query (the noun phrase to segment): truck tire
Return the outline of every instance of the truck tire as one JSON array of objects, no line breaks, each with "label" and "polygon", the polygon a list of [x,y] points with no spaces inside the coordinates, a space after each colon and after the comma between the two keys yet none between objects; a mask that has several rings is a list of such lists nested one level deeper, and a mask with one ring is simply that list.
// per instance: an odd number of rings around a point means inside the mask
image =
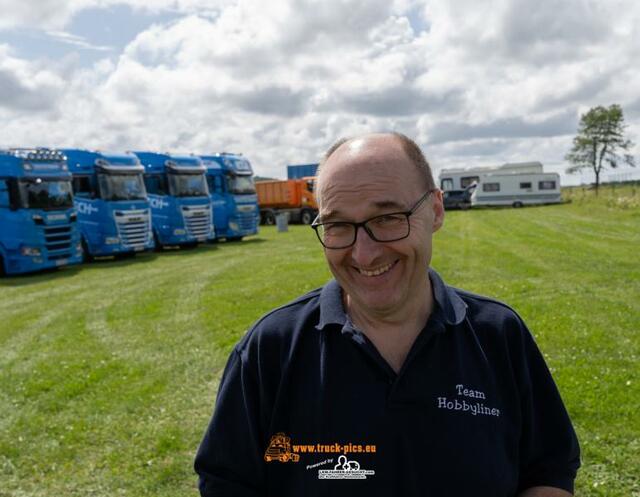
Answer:
[{"label": "truck tire", "polygon": [[276,224],[275,215],[272,211],[266,211],[263,216],[263,224],[268,225],[274,225]]},{"label": "truck tire", "polygon": [[5,275],[6,274],[4,266],[4,260],[1,254],[0,256],[0,277]]},{"label": "truck tire", "polygon": [[301,212],[300,218],[301,222],[301,223],[305,225],[309,225],[313,222],[314,218],[314,216],[313,212],[307,209],[306,209]]},{"label": "truck tire", "polygon": [[226,238],[227,242],[241,242],[243,238],[242,236],[237,236],[235,237],[228,237]]}]

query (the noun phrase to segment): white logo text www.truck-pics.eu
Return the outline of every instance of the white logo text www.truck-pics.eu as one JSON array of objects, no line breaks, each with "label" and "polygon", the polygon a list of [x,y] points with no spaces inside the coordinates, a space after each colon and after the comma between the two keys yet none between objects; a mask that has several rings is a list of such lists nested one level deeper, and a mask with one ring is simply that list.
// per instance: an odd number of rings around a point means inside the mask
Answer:
[{"label": "white logo text www.truck-pics.eu", "polygon": [[361,469],[359,463],[354,460],[348,460],[345,455],[341,455],[338,459],[338,461],[333,470],[318,470],[318,479],[367,479],[367,476],[371,476],[375,474],[375,471]]}]

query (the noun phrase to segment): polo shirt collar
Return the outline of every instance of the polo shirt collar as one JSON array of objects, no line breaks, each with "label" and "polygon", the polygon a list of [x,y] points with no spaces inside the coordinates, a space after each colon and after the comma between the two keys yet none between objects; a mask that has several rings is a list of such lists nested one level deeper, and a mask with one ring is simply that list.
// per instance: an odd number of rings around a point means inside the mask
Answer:
[{"label": "polo shirt collar", "polygon": [[[434,298],[439,312],[438,313],[442,320],[447,325],[458,325],[465,319],[467,306],[453,288],[447,286],[436,271],[429,267],[428,273],[432,286]],[[343,326],[347,323],[348,318],[344,310],[342,299],[342,290],[337,281],[333,279],[322,288],[320,295],[320,315],[318,325],[315,327],[320,330],[326,326],[331,324]]]}]

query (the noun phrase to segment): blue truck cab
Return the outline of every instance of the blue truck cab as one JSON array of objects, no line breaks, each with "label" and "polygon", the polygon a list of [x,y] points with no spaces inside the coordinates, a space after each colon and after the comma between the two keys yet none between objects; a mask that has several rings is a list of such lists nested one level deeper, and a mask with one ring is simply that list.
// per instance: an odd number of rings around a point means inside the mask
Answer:
[{"label": "blue truck cab", "polygon": [[134,253],[154,248],[151,230],[151,214],[143,179],[144,168],[140,164],[136,156],[132,154],[119,154],[77,149],[62,149],[67,158],[67,163],[73,178],[74,204],[78,214],[78,224],[80,229],[85,259],[89,260],[96,256],[114,256]]},{"label": "blue truck cab", "polygon": [[0,150],[0,271],[9,274],[27,273],[82,262],[82,251],[76,213],[73,204],[71,177],[64,154],[56,150],[39,148]]},{"label": "blue truck cab", "polygon": [[253,172],[250,162],[242,156],[236,154],[222,153],[218,154],[201,156],[203,163],[207,170],[207,180],[212,201],[214,214],[214,223],[216,231],[216,238],[220,239],[224,238],[230,241],[240,240],[245,236],[257,234],[260,217],[255,186],[253,180]]},{"label": "blue truck cab", "polygon": [[151,208],[153,233],[157,249],[167,245],[191,245],[214,239],[215,235],[210,197],[205,176],[205,168],[198,157],[190,155],[171,155],[152,152],[135,151],[136,155],[145,169],[144,179]]}]

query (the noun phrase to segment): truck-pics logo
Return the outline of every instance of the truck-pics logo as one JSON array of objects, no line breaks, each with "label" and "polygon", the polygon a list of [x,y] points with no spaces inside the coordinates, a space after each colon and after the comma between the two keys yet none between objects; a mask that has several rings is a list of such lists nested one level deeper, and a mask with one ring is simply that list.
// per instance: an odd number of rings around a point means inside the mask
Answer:
[{"label": "truck-pics logo", "polygon": [[290,438],[283,433],[280,432],[272,436],[268,447],[265,452],[264,459],[267,463],[276,460],[284,463],[289,461],[293,462],[297,462],[300,460],[300,456],[292,452],[291,447]]}]

